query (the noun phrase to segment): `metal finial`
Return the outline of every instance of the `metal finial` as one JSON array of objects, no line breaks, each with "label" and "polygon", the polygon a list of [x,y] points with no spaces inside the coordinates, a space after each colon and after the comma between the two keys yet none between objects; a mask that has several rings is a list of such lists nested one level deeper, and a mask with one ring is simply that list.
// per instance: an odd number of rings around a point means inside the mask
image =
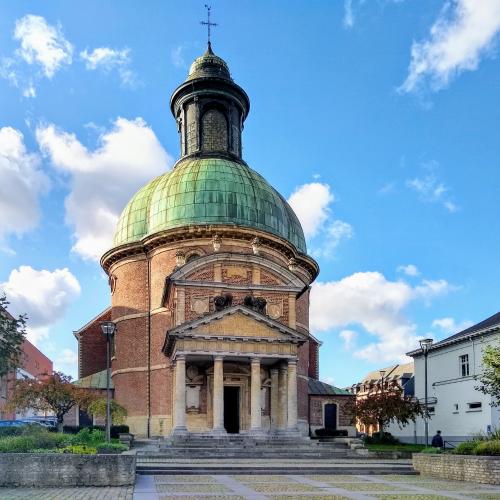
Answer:
[{"label": "metal finial", "polygon": [[200,24],[206,26],[207,26],[208,32],[208,43],[209,49],[211,46],[211,27],[213,26],[217,26],[218,24],[210,21],[211,10],[211,6],[205,4],[205,8],[207,9],[207,21],[201,21]]}]

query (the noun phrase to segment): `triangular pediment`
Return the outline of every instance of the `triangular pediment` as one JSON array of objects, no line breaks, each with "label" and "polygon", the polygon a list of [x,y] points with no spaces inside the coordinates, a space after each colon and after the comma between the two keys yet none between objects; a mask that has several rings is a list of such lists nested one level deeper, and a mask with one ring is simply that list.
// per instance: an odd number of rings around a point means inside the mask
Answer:
[{"label": "triangular pediment", "polygon": [[281,341],[304,342],[308,337],[260,313],[254,311],[244,306],[237,305],[223,310],[183,324],[169,331],[169,336],[202,336],[225,337],[248,337]]}]

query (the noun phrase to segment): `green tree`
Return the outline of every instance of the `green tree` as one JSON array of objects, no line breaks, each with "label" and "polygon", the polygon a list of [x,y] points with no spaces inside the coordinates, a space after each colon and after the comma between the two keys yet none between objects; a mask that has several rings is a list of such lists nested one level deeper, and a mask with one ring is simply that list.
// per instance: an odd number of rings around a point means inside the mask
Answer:
[{"label": "green tree", "polygon": [[21,347],[26,335],[26,321],[27,317],[21,314],[17,319],[8,313],[7,308],[9,303],[5,295],[0,297],[0,377],[4,376],[13,371],[20,366],[22,351]]},{"label": "green tree", "polygon": [[382,437],[385,427],[392,421],[396,422],[400,427],[416,420],[418,416],[425,417],[426,413],[425,406],[415,399],[404,395],[402,389],[396,386],[394,386],[385,390],[368,394],[365,398],[356,400],[354,411],[357,419],[363,424],[367,426],[377,424]]},{"label": "green tree", "polygon": [[[113,424],[123,424],[127,415],[127,410],[117,402],[111,399],[110,404],[111,419]],[[106,398],[98,398],[90,403],[87,409],[88,413],[101,418],[105,418],[106,414]]]},{"label": "green tree", "polygon": [[62,430],[64,416],[76,405],[85,408],[95,399],[95,395],[91,391],[75,386],[71,381],[71,377],[59,372],[54,372],[52,375],[43,377],[39,380],[35,379],[16,380],[8,405],[10,409],[18,411],[25,411],[31,408],[41,411],[54,413],[57,418],[58,425],[58,429]]},{"label": "green tree", "polygon": [[492,397],[491,406],[500,406],[500,344],[497,345],[488,345],[484,348],[484,352],[482,360],[483,368],[482,374],[477,376],[477,380],[479,380],[480,384],[476,389]]}]

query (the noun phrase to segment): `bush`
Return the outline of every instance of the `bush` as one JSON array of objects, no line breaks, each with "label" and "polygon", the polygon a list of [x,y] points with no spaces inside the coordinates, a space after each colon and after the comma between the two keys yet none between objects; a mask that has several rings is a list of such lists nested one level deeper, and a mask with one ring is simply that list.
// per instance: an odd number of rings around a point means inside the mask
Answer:
[{"label": "bush", "polygon": [[96,429],[85,428],[81,430],[71,438],[71,443],[74,445],[81,445],[94,446],[99,443],[104,442],[104,433],[102,430]]},{"label": "bush", "polygon": [[479,455],[500,455],[500,440],[492,440],[488,441],[484,441],[478,442],[474,450],[474,454]]},{"label": "bush", "polygon": [[323,428],[322,428],[315,430],[316,437],[347,437],[348,434],[347,430],[342,430]]},{"label": "bush", "polygon": [[96,446],[98,455],[99,454],[117,454],[127,450],[128,448],[127,446],[119,443],[101,443]]},{"label": "bush", "polygon": [[60,450],[60,452],[65,453],[78,454],[93,455],[97,453],[97,449],[94,447],[89,446],[85,445],[70,445]]},{"label": "bush", "polygon": [[[63,426],[63,432],[69,434],[76,434],[84,429],[95,429],[105,431],[105,426],[91,426],[87,427],[75,426]],[[118,438],[120,433],[129,433],[129,426],[125,425],[111,425],[111,438]]]},{"label": "bush", "polygon": [[68,445],[68,437],[62,434],[49,433],[48,431],[43,430],[38,433],[33,433],[24,435],[7,437],[0,440],[0,453],[26,453],[36,449],[49,449],[60,448]]},{"label": "bush", "polygon": [[473,441],[466,441],[461,443],[451,451],[453,454],[468,455],[474,454],[475,450],[479,443],[480,442],[475,440]]},{"label": "bush", "polygon": [[393,436],[388,432],[383,432],[382,434],[379,432],[374,432],[372,436],[368,436],[364,439],[366,444],[400,444],[399,440]]},{"label": "bush", "polygon": [[22,434],[23,432],[23,427],[21,426],[9,426],[7,427],[0,427],[0,438],[12,436],[17,436]]}]

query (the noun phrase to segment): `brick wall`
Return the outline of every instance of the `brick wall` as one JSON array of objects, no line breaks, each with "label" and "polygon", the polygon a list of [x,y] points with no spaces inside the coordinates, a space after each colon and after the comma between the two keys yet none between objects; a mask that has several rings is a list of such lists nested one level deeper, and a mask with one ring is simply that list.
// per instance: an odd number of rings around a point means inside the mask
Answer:
[{"label": "brick wall", "polygon": [[315,379],[319,379],[319,346],[317,342],[312,338],[309,341],[309,374],[308,372],[309,377]]},{"label": "brick wall", "polygon": [[500,484],[500,457],[494,456],[476,456],[444,454],[419,454],[413,454],[413,467],[423,476],[427,476],[447,479],[476,482],[488,484]]},{"label": "brick wall", "polygon": [[111,320],[111,310],[108,309],[77,333],[78,342],[79,364],[79,379],[106,369],[106,339],[102,333],[99,322]]},{"label": "brick wall", "polygon": [[353,414],[352,407],[349,408],[355,398],[354,396],[343,396],[313,395],[309,396],[310,412],[310,425],[319,428],[324,426],[324,412],[323,408],[325,404],[330,403],[338,404],[337,405],[338,427],[352,427],[352,422]]}]

